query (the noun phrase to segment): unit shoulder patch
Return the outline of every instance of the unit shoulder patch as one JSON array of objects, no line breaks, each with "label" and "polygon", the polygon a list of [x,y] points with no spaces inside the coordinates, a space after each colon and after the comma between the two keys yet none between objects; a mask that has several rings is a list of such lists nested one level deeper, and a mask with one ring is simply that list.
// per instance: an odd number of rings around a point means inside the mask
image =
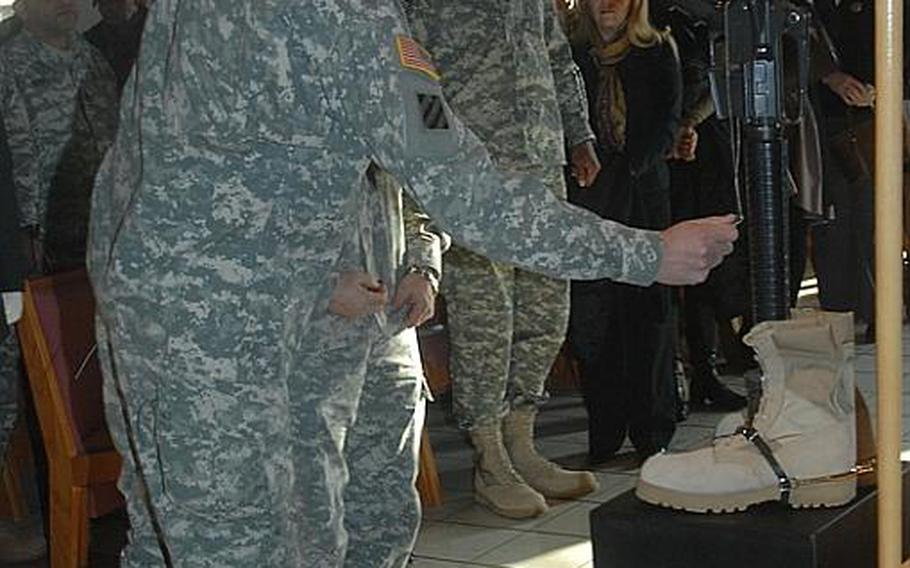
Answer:
[{"label": "unit shoulder patch", "polygon": [[432,61],[432,58],[427,50],[422,47],[417,41],[410,37],[405,35],[397,35],[395,39],[400,63],[405,68],[422,73],[429,77],[435,81],[439,81],[440,75]]}]

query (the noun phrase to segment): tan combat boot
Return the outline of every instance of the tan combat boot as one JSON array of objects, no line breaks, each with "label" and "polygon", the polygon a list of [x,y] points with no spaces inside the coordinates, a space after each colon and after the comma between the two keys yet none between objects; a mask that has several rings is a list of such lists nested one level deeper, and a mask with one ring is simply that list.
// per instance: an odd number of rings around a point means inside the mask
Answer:
[{"label": "tan combat boot", "polygon": [[542,457],[537,451],[534,445],[534,424],[537,411],[533,408],[512,410],[503,421],[503,433],[504,441],[513,465],[524,481],[547,498],[573,498],[593,492],[598,488],[597,480],[591,472],[583,471],[569,471]]},{"label": "tan combat boot", "polygon": [[852,318],[851,314],[817,312],[794,320],[760,323],[744,339],[755,350],[763,372],[762,395],[757,411],[735,434],[715,439],[712,446],[688,452],[654,456],[644,464],[637,490],[638,497],[649,503],[697,512],[718,512],[742,510],[755,503],[780,500],[793,507],[835,506],[845,504],[855,496],[856,482],[854,467],[856,455]]},{"label": "tan combat boot", "polygon": [[[855,462],[858,473],[858,485],[863,487],[875,485],[876,442],[867,405],[862,394],[858,389],[854,388],[856,447],[856,457]],[[719,438],[732,435],[747,422],[748,409],[739,412],[731,413],[724,416],[718,423],[715,430],[715,437]],[[793,310],[790,317],[794,319],[807,318],[814,318],[816,310]]]},{"label": "tan combat boot", "polygon": [[542,495],[527,485],[514,469],[503,444],[502,434],[499,425],[478,427],[469,432],[475,449],[475,464],[474,479],[475,499],[499,515],[511,518],[526,518],[539,516],[549,509]]}]

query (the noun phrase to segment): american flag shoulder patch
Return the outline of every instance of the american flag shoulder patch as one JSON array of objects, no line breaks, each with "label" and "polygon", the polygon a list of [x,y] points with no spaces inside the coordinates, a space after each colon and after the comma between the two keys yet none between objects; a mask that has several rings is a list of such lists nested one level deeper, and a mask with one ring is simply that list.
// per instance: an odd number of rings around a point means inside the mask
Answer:
[{"label": "american flag shoulder patch", "polygon": [[405,68],[423,73],[436,81],[440,80],[440,76],[434,64],[430,55],[419,43],[409,36],[403,35],[396,35],[396,46],[398,51],[400,63]]}]

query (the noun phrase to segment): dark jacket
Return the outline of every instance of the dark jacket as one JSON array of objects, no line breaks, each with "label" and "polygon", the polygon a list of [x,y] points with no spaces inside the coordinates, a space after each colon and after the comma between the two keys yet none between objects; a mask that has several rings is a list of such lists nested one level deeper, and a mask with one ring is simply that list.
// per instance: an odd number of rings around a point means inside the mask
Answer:
[{"label": "dark jacket", "polygon": [[[865,83],[875,84],[875,54],[874,50],[875,4],[873,0],[841,0],[838,4],[831,0],[816,0],[814,3],[818,17],[825,28],[833,43],[833,47],[839,59],[838,64],[840,69]],[[872,109],[847,107],[839,97],[828,88],[820,88],[822,108],[825,115],[832,118],[843,119],[852,114],[852,121],[872,120],[874,113]],[[910,42],[904,41],[904,98],[908,98],[910,75]],[[910,18],[904,17],[904,38],[910,37]],[[908,1],[904,0],[905,13],[908,7]]]},{"label": "dark jacket", "polygon": [[84,34],[86,39],[102,52],[116,75],[118,82],[118,86],[122,89],[127,80],[138,57],[143,29],[148,11],[144,8],[139,8],[130,20],[120,25],[113,25],[104,20],[98,23]]},{"label": "dark jacket", "polygon": [[[679,62],[673,43],[667,41],[648,49],[634,47],[618,65],[627,107],[625,149],[621,152],[612,151],[598,143],[598,155],[602,164],[602,169],[593,186],[582,190],[570,182],[569,193],[570,201],[587,208],[604,217],[646,228],[663,229],[669,222],[669,174],[666,156],[672,147],[679,127],[682,90]],[[576,49],[574,55],[583,76],[588,96],[592,126],[596,135],[601,138],[597,117],[597,100],[600,81],[598,65],[588,49]],[[663,209],[665,205],[667,217],[648,214],[656,208]]]}]

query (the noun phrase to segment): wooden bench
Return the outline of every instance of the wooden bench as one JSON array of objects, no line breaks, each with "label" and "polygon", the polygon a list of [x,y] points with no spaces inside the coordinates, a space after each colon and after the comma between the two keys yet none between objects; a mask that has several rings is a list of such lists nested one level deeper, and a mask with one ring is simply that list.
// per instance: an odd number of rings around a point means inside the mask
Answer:
[{"label": "wooden bench", "polygon": [[49,473],[50,558],[53,568],[67,568],[88,565],[89,519],[99,517],[124,506],[124,501],[116,487],[121,467],[121,458],[114,448],[105,422],[102,398],[102,376],[95,347],[94,322],[95,303],[85,270],[27,281],[24,299],[24,313],[18,329],[29,384],[32,392],[47,456]]}]

